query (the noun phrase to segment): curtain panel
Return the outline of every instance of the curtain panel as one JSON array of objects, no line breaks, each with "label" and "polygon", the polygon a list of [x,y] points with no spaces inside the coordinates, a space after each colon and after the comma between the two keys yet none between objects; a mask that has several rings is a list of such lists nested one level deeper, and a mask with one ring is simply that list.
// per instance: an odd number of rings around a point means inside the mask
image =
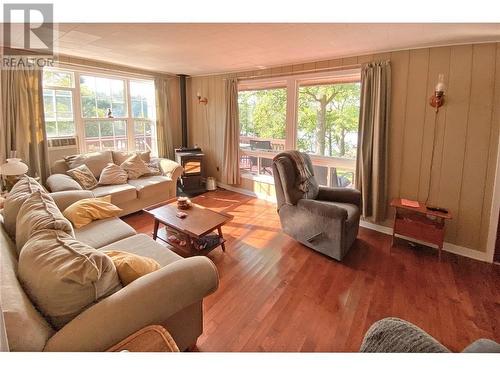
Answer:
[{"label": "curtain panel", "polygon": [[163,158],[174,159],[174,151],[171,127],[171,110],[168,98],[169,98],[169,81],[163,78],[155,78],[156,117],[157,144],[158,148],[158,156]]},{"label": "curtain panel", "polygon": [[387,207],[388,139],[390,111],[391,85],[391,68],[389,60],[381,62],[372,62],[362,66],[361,79],[361,92],[357,157],[356,186],[362,193],[362,216],[379,222],[385,219]]},{"label": "curtain panel", "polygon": [[224,175],[226,184],[235,185],[240,184],[240,175],[239,164],[240,160],[239,153],[239,133],[240,135],[239,122],[238,95],[238,84],[237,79],[227,79],[225,83],[225,101],[226,113],[224,135]]},{"label": "curtain panel", "polygon": [[35,177],[40,177],[44,183],[50,172],[48,158],[48,150],[45,127],[43,103],[42,70],[26,68],[25,69],[7,70],[1,70],[1,87],[2,125],[0,129],[0,157],[2,164],[10,155],[11,151],[17,151],[16,157],[20,158],[29,166],[28,175]]}]

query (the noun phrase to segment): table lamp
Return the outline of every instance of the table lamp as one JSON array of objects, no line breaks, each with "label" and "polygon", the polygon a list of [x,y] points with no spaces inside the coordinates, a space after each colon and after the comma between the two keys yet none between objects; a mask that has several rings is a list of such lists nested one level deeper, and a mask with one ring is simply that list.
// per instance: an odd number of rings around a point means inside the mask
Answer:
[{"label": "table lamp", "polygon": [[10,191],[19,178],[19,176],[24,175],[28,170],[28,166],[24,163],[18,158],[9,158],[6,163],[0,166],[0,175],[2,176],[3,184],[6,190]]}]

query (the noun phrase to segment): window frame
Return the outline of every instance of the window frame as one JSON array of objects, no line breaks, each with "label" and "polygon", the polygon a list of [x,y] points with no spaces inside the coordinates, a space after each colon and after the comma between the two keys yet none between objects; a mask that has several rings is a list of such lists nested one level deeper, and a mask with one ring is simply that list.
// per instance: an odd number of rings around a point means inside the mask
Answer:
[{"label": "window frame", "polygon": [[[156,111],[153,111],[154,118],[149,119],[132,117],[132,111],[130,89],[130,82],[135,81],[152,82],[154,88],[154,77],[152,76],[130,73],[112,72],[102,71],[98,69],[67,66],[62,64],[55,68],[46,68],[46,70],[61,71],[72,73],[74,78],[74,84],[72,88],[53,86],[43,86],[44,89],[55,89],[72,90],[72,96],[73,112],[75,127],[75,136],[80,153],[88,152],[85,140],[85,120],[96,121],[125,121],[127,134],[127,152],[135,152],[135,141],[134,120],[147,121],[151,121],[152,125],[156,127]],[[82,111],[80,89],[80,75],[85,75],[90,76],[124,81],[124,88],[125,102],[127,117],[102,118],[94,117],[85,118]],[[158,152],[157,143],[157,132],[155,128],[151,155],[156,156]],[[51,137],[56,138],[73,137],[71,136]],[[154,107],[156,110],[156,101]]]},{"label": "window frame", "polygon": [[[285,149],[296,149],[297,141],[299,94],[299,87],[320,84],[337,84],[361,81],[361,68],[349,69],[325,72],[319,72],[267,78],[242,80],[238,82],[238,92],[252,90],[261,90],[286,87],[287,93],[285,136]],[[310,154],[313,165],[327,167],[327,184],[330,185],[331,175],[330,171],[332,166],[340,169],[355,170],[355,165],[356,161],[348,158],[332,157]],[[271,158],[279,153],[275,151],[251,151],[240,148],[240,157],[243,155],[252,156],[260,158]],[[241,173],[242,178],[274,184],[274,180],[271,176],[261,175],[259,170],[257,175],[249,173]]]}]

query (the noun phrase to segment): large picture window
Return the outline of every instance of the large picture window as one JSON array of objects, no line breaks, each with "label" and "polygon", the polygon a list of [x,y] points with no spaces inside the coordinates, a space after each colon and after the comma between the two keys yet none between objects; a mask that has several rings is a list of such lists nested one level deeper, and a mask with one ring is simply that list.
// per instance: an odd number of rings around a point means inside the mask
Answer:
[{"label": "large picture window", "polygon": [[46,69],[43,74],[44,96],[44,105],[47,134],[48,138],[71,137],[77,137],[82,152],[88,152],[104,150],[135,151],[145,151],[150,150],[153,154],[157,154],[156,135],[156,114],[154,84],[154,80],[148,80],[97,74],[59,69]]},{"label": "large picture window", "polygon": [[240,160],[240,168],[244,171],[252,174],[272,176],[272,155],[268,152],[285,150],[287,93],[285,88],[274,88],[272,89],[252,90],[240,91],[238,101],[239,106],[240,134],[240,148],[245,151]]},{"label": "large picture window", "polygon": [[240,167],[243,177],[262,179],[272,183],[272,159],[279,151],[287,149],[297,149],[310,155],[313,162],[315,177],[321,185],[332,186],[352,186],[354,182],[357,147],[360,94],[359,70],[314,76],[299,76],[287,78],[281,78],[277,81],[269,80],[242,82],[239,88],[240,147],[241,151]]}]

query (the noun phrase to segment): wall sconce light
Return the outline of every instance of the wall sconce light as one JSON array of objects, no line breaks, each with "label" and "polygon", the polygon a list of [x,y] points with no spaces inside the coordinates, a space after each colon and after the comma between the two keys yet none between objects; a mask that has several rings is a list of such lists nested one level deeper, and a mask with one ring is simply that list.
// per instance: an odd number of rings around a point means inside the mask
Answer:
[{"label": "wall sconce light", "polygon": [[438,77],[438,83],[436,84],[434,94],[431,96],[430,101],[430,105],[435,108],[435,112],[437,113],[440,106],[441,107],[444,103],[444,98],[445,94],[446,86],[444,82],[444,74],[439,74]]},{"label": "wall sconce light", "polygon": [[197,97],[200,104],[202,103],[206,105],[208,104],[208,98],[204,97],[202,97],[200,92],[198,90],[197,95]]}]

